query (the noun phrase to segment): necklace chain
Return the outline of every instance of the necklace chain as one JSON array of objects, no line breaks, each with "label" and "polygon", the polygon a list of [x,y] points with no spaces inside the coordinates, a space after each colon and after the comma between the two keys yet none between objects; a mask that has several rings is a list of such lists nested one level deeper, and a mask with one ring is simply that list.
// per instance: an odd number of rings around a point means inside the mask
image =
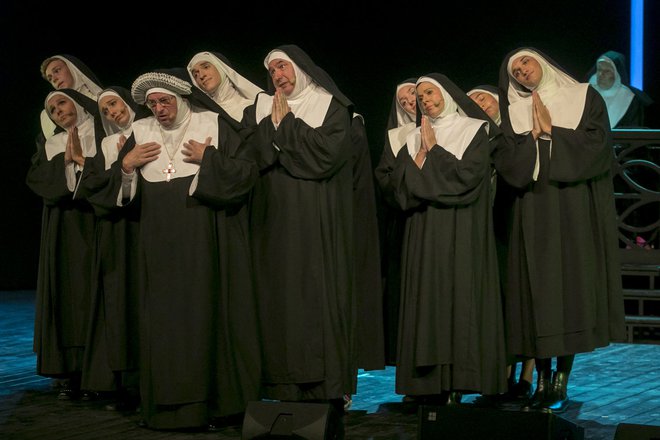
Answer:
[{"label": "necklace chain", "polygon": [[[173,151],[170,155],[170,150],[167,145],[163,145],[168,155],[170,164],[172,163],[176,154],[180,148],[182,144],[192,118],[192,111],[188,116],[185,123],[185,127],[183,130],[181,135],[173,146]],[[158,124],[162,139],[164,144],[165,144],[165,133],[161,125]]]}]

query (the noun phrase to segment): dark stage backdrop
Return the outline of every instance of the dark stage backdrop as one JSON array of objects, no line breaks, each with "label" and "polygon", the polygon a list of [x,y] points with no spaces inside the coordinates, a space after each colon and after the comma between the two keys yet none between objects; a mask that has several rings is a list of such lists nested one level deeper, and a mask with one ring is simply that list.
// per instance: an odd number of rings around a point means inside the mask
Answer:
[{"label": "dark stage backdrop", "polygon": [[[225,7],[226,2],[178,2],[171,8],[153,1],[141,12],[134,1],[126,6],[115,2],[59,3],[56,10],[42,11],[34,2],[7,0],[0,2],[0,79],[5,91],[0,118],[0,138],[3,154],[0,175],[4,183],[0,229],[0,290],[33,289],[36,283],[42,201],[25,186],[25,178],[35,146],[34,139],[39,129],[38,116],[50,87],[40,76],[39,67],[44,58],[56,54],[71,54],[83,60],[106,85],[130,86],[137,76],[153,68],[185,66],[193,54],[203,50],[218,51],[227,56],[238,71],[264,88],[267,77],[262,61],[269,50],[280,44],[298,44],[333,77],[342,91],[356,104],[356,110],[365,117],[375,167],[382,148],[385,126],[396,83],[405,78],[433,72],[444,73],[466,91],[479,84],[496,84],[501,60],[508,51],[521,46],[536,46],[563,65],[570,73],[581,79],[602,52],[615,49],[629,56],[629,0],[530,2],[491,2],[485,7],[476,2],[452,2],[457,10],[449,12],[447,2],[436,2],[431,6],[418,2],[404,2],[407,6],[389,10],[379,2],[372,8],[356,4],[346,8],[333,1],[320,6],[322,13],[301,13],[307,2],[275,2],[268,10],[252,2],[239,2],[246,6]],[[646,1],[645,88],[655,99],[660,100],[658,80],[659,2]],[[657,103],[648,116],[649,127],[660,128]]]}]

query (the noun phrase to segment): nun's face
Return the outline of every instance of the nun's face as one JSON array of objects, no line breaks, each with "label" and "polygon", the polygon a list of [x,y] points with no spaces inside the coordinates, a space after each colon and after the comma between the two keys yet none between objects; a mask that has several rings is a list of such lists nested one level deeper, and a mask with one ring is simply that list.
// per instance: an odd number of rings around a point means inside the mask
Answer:
[{"label": "nun's face", "polygon": [[45,70],[47,80],[48,80],[55,89],[72,88],[74,87],[74,79],[67,65],[63,60],[56,58],[48,64]]},{"label": "nun's face", "polygon": [[221,84],[221,76],[216,67],[210,61],[200,61],[193,66],[191,73],[198,87],[207,93],[210,94],[214,93]]},{"label": "nun's face", "polygon": [[74,127],[77,120],[77,111],[73,101],[69,98],[61,94],[57,94],[48,99],[47,104],[47,111],[53,121],[59,126],[66,130],[67,129]]},{"label": "nun's face", "polygon": [[534,58],[528,55],[524,55],[514,59],[511,65],[511,74],[516,81],[523,86],[531,90],[537,87],[541,81],[543,73],[540,63]]},{"label": "nun's face", "polygon": [[146,104],[150,109],[161,125],[166,128],[172,126],[176,118],[177,112],[177,106],[176,97],[172,95],[160,92],[154,92],[147,96]]},{"label": "nun's face", "polygon": [[274,59],[268,63],[268,70],[275,88],[281,91],[284,95],[288,96],[293,92],[296,81],[295,70],[294,72],[293,64],[286,60],[280,59]]},{"label": "nun's face", "polygon": [[400,106],[408,113],[414,117],[416,116],[416,95],[415,86],[411,84],[401,87],[397,93],[397,99]]},{"label": "nun's face", "polygon": [[434,84],[430,82],[421,82],[416,87],[418,99],[425,114],[432,118],[438,117],[444,109],[445,103],[441,90]]},{"label": "nun's face", "polygon": [[615,73],[611,66],[606,62],[597,62],[597,83],[599,87],[606,90],[612,87],[614,83],[615,79]]},{"label": "nun's face", "polygon": [[490,94],[485,92],[475,92],[468,96],[481,107],[480,108],[492,119],[496,120],[499,113],[499,104],[497,100]]},{"label": "nun's face", "polygon": [[130,122],[130,115],[129,108],[123,100],[117,96],[113,95],[107,95],[99,99],[98,106],[101,113],[106,119],[115,123],[119,127],[126,127]]}]

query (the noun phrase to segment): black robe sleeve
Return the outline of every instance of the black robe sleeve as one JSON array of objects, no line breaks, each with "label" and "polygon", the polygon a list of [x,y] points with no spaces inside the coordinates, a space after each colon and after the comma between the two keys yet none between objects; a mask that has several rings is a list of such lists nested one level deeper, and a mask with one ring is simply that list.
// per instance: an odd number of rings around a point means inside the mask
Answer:
[{"label": "black robe sleeve", "polygon": [[228,205],[244,203],[258,176],[257,165],[241,151],[243,143],[240,137],[223,119],[219,118],[219,144],[217,148],[207,148],[205,152],[200,166],[198,184],[192,196],[207,204],[222,208]]},{"label": "black robe sleeve", "polygon": [[490,158],[490,148],[488,135],[482,126],[472,140],[460,160],[439,145],[434,146],[426,156],[426,161],[420,170],[405,147],[400,150],[387,184],[400,208],[404,210],[414,209],[430,203],[449,205],[469,204],[479,196],[479,186],[484,178],[489,178]]}]

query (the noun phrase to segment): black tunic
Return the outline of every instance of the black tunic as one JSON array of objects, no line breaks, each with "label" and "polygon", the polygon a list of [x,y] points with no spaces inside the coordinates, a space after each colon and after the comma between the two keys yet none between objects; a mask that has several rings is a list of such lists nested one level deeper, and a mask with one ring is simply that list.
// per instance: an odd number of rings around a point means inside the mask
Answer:
[{"label": "black tunic", "polygon": [[256,123],[255,105],[247,108],[243,120],[244,134],[261,170],[261,175],[255,187],[251,205],[250,224],[262,336],[264,362],[263,367],[264,397],[281,400],[339,399],[345,394],[354,393],[357,370],[357,356],[355,352],[356,298],[353,292],[354,278],[353,227],[353,172],[350,158],[353,150],[350,134],[351,112],[334,97],[321,126],[314,128],[290,113],[285,116],[276,131],[269,116]]},{"label": "black tunic", "polygon": [[536,146],[531,134],[519,135],[513,133],[508,117],[504,113],[502,127],[507,139],[495,152],[495,164],[500,175],[514,188],[511,208],[511,226],[505,286],[508,346],[511,354],[529,357],[546,358],[590,351],[614,341],[624,341],[625,333],[615,210],[611,170],[613,155],[608,117],[604,101],[596,91],[589,86],[582,118],[575,130],[553,126],[551,156],[549,141],[539,138],[540,171],[537,182],[532,179],[536,155]]},{"label": "black tunic", "polygon": [[[37,355],[37,374],[53,377],[68,377],[81,374],[88,327],[90,302],[92,297],[92,285],[96,220],[91,206],[83,199],[74,199],[74,193],[67,185],[65,176],[64,153],[59,153],[48,159],[44,145],[40,145],[34,156],[25,182],[34,193],[42,197],[44,204],[42,218],[35,314],[34,350]],[[51,137],[50,143],[63,136],[66,143],[67,133],[61,132]]]},{"label": "black tunic", "polygon": [[389,171],[379,173],[381,186],[408,215],[403,240],[401,296],[396,393],[411,395],[438,394],[443,391],[462,390],[490,394],[504,391],[506,377],[503,327],[496,253],[492,224],[490,196],[490,151],[488,135],[482,126],[460,160],[437,144],[427,155],[423,168],[419,169],[405,146],[399,152]]},{"label": "black tunic", "polygon": [[354,146],[353,157],[353,193],[355,256],[355,290],[358,310],[356,334],[357,338],[356,353],[358,357],[358,367],[366,370],[385,369],[385,361],[383,317],[383,297],[381,277],[380,250],[374,178],[368,141],[364,124],[361,117],[353,116],[351,134]]},{"label": "black tunic", "polygon": [[[85,351],[82,381],[82,388],[97,391],[116,391],[126,388],[137,389],[137,375],[139,364],[139,321],[138,310],[139,290],[138,251],[139,211],[135,205],[122,210],[113,199],[109,205],[104,204],[103,196],[97,196],[96,191],[108,185],[113,172],[110,166],[117,158],[117,144],[122,132],[106,137],[100,117],[96,123],[97,141],[97,154],[86,161],[78,193],[83,194],[94,208],[97,220],[95,255],[94,283],[90,325],[87,345],[90,349]],[[109,88],[116,92],[135,113],[134,121],[152,114],[146,107],[137,105],[130,96],[130,91],[122,87],[114,86]]]},{"label": "black tunic", "polygon": [[[140,301],[140,389],[142,403],[142,415],[149,427],[160,429],[176,429],[207,426],[210,417],[241,413],[249,400],[257,399],[260,374],[260,356],[249,247],[246,202],[258,172],[254,163],[240,157],[242,141],[224,120],[205,111],[196,128],[194,121],[190,126],[218,139],[218,148],[206,148],[198,173],[174,178],[170,181],[148,181],[140,173],[137,198],[130,203],[139,203],[140,217],[139,239]],[[113,168],[112,180],[102,193],[109,204],[116,202],[121,186],[121,159],[135,144],[147,141],[149,125],[155,118],[147,118],[133,124],[133,132]],[[188,193],[196,175],[198,179],[193,194]],[[164,163],[151,164],[159,171]]]}]

